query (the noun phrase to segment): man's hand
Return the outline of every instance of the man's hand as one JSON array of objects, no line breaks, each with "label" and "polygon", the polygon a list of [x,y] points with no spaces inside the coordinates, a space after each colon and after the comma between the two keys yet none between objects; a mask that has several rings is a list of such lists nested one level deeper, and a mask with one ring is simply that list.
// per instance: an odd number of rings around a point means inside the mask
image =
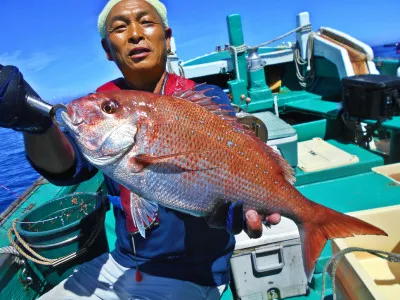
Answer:
[{"label": "man's hand", "polygon": [[[245,215],[246,223],[245,230],[247,234],[250,238],[257,238],[261,237],[262,233],[262,219],[260,215],[254,210],[248,210]],[[264,218],[264,223],[271,225],[275,225],[279,223],[281,219],[281,218],[280,214],[276,213],[274,213]]]},{"label": "man's hand", "polygon": [[26,103],[25,95],[29,94],[38,98],[40,97],[37,94],[23,78],[23,76],[16,66],[6,66],[0,65],[0,127],[11,128],[15,130],[33,133],[44,133],[52,124],[52,120],[31,109]]},{"label": "man's hand", "polygon": [[[210,227],[217,228],[226,228],[229,233],[238,234],[243,230],[244,230],[250,238],[259,238],[262,234],[262,217],[254,210],[248,210],[244,215],[243,208],[243,202],[239,201],[232,203],[229,201],[221,201],[217,205],[212,214],[206,217],[206,220]],[[280,214],[274,213],[264,218],[264,223],[275,225],[280,222]]]}]

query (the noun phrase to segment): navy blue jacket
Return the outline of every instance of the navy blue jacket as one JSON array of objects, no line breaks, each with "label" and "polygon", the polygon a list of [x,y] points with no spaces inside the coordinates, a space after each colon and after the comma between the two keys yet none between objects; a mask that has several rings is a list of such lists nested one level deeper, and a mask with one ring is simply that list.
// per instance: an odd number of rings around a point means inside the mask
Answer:
[{"label": "navy blue jacket", "polygon": [[[145,240],[138,234],[134,236],[137,254],[136,258],[142,271],[153,275],[190,281],[203,286],[216,286],[229,283],[230,277],[230,266],[229,262],[234,248],[235,242],[234,236],[223,229],[210,228],[203,218],[196,217],[159,206],[159,225],[152,229]],[[117,238],[115,248],[111,253],[113,257],[121,266],[135,268],[135,260],[133,254],[131,237],[127,233],[125,222],[125,213],[117,204],[113,206],[116,223],[115,228]],[[66,135],[72,143],[77,157],[76,164],[70,171],[54,176],[40,170],[32,164],[35,169],[54,184],[62,186],[76,184],[89,179],[96,174],[97,170],[86,161],[68,133]],[[213,87],[214,89],[206,92],[206,96],[218,96],[213,100],[218,103],[230,105],[228,97],[218,86],[202,85],[196,89],[206,89]],[[106,178],[108,193],[113,196],[119,196],[118,186],[111,178]]]}]

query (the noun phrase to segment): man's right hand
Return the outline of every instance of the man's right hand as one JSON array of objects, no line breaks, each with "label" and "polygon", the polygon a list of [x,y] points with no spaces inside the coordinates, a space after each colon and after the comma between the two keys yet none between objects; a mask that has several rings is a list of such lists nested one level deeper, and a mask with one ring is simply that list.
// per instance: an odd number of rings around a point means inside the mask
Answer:
[{"label": "man's right hand", "polygon": [[37,94],[23,78],[23,76],[16,66],[4,66],[0,64],[0,127],[11,128],[18,131],[22,131],[32,133],[44,133],[52,124],[51,119],[33,110],[26,104],[26,100],[25,98],[27,94],[40,98]]}]

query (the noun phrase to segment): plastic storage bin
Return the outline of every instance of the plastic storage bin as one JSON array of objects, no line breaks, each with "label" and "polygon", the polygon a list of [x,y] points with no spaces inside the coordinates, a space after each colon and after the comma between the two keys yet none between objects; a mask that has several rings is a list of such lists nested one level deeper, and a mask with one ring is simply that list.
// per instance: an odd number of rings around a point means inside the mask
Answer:
[{"label": "plastic storage bin", "polygon": [[270,228],[263,227],[263,236],[257,239],[251,239],[243,232],[236,236],[236,243],[235,250],[231,259],[231,265],[233,277],[233,294],[238,298],[242,300],[259,300],[276,299],[272,296],[283,298],[306,294],[307,290],[307,281],[303,264],[300,239],[298,229],[295,223],[287,218],[283,217],[280,223]]},{"label": "plastic storage bin", "polygon": [[268,136],[267,145],[272,146],[276,146],[282,155],[292,167],[296,167],[298,163],[297,144],[298,139],[296,130],[290,125],[269,111],[251,114],[263,121],[267,128]]},{"label": "plastic storage bin", "polygon": [[[387,300],[391,299],[396,300],[400,299],[400,263],[389,262],[386,260],[364,252],[354,252],[345,255],[340,262],[336,274],[339,293],[346,299],[372,299]],[[358,247],[400,253],[400,205],[396,205],[380,208],[360,211],[349,214],[381,228],[387,232],[388,237],[382,236],[359,236],[341,239],[336,239],[332,241],[332,249],[334,253],[349,247]]]}]

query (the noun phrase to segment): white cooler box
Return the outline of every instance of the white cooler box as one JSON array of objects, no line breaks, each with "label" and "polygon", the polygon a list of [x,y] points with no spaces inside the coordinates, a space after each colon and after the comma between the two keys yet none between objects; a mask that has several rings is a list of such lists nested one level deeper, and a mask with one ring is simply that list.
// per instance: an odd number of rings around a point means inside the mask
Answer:
[{"label": "white cooler box", "polygon": [[303,265],[300,239],[298,229],[295,223],[288,218],[282,217],[281,223],[268,228],[263,225],[263,235],[258,239],[251,239],[243,232],[236,236],[236,246],[231,261],[234,285],[234,294],[238,299],[245,300],[260,300],[279,299],[299,295],[303,295],[307,293],[307,281]]},{"label": "white cooler box", "polygon": [[290,125],[281,119],[271,112],[265,111],[266,112],[254,113],[252,114],[263,122],[267,128],[268,134],[267,145],[272,146],[272,147],[276,146],[282,155],[292,167],[296,167],[298,163],[298,152],[297,148],[298,138],[296,130]]}]

